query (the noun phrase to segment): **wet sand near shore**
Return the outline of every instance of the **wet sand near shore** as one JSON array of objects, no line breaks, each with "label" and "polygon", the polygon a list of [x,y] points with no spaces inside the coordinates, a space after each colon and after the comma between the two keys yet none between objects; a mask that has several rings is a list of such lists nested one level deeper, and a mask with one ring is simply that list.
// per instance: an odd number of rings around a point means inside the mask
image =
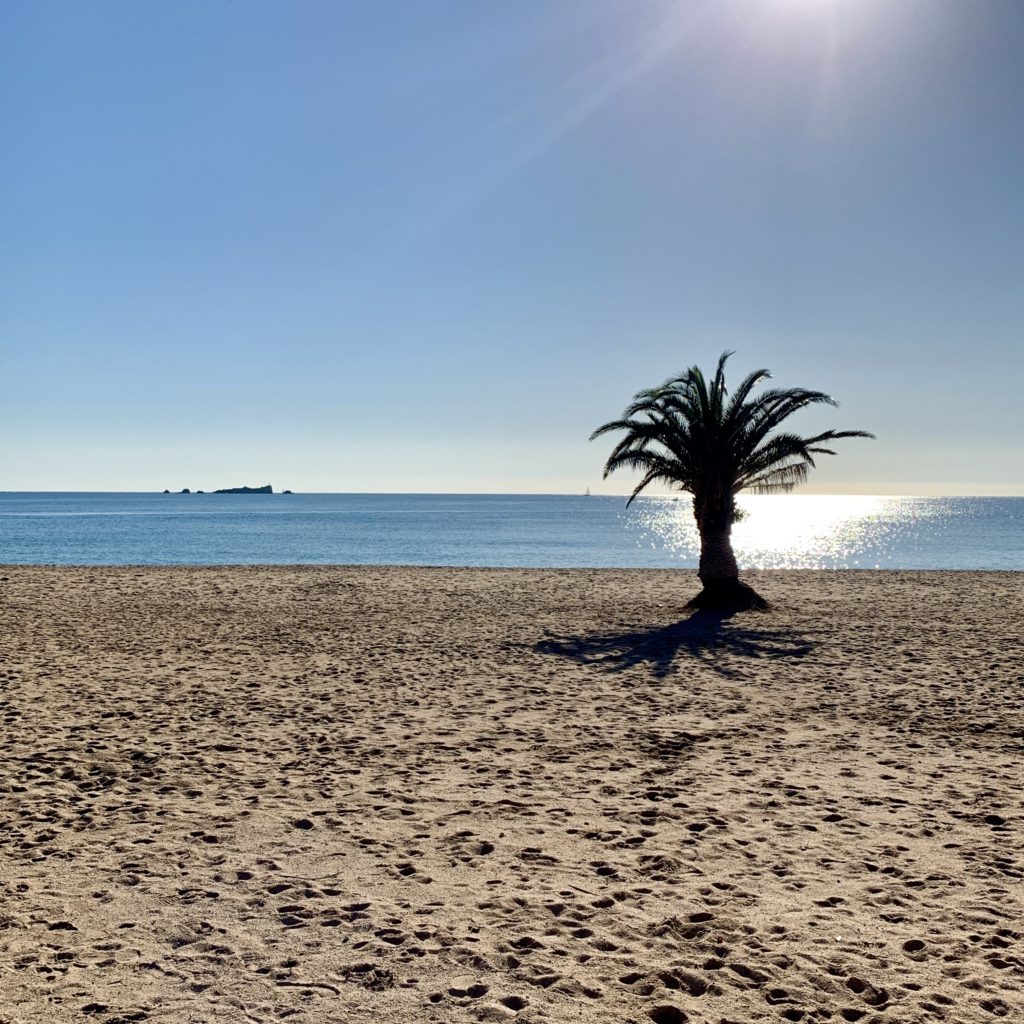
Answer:
[{"label": "wet sand near shore", "polygon": [[749,573],[773,608],[722,619],[685,612],[696,583],[692,571],[490,570],[362,567],[94,568],[0,567],[0,1016],[2,1024],[189,1022],[477,1021],[738,1024],[779,1021],[952,1024],[1024,1017],[1024,577],[1014,573],[853,571]]}]

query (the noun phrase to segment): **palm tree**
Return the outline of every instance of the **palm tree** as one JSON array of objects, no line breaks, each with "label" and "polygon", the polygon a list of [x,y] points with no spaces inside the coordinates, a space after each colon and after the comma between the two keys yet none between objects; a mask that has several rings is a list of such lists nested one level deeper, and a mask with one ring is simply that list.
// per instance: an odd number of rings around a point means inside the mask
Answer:
[{"label": "palm tree", "polygon": [[656,388],[639,391],[621,418],[604,424],[592,433],[591,440],[611,431],[625,431],[605,463],[604,477],[624,467],[644,474],[627,501],[627,507],[649,484],[659,481],[691,494],[701,545],[698,575],[704,588],[687,606],[730,611],[768,605],[751,587],[741,583],[731,543],[731,529],[738,516],[734,497],[745,488],[758,493],[787,492],[805,480],[817,454],[836,454],[821,444],[845,437],[874,437],[863,430],[827,431],[807,438],[776,429],[796,411],[815,404],[838,405],[828,394],[797,388],[769,388],[752,397],[755,388],[771,376],[764,368],[749,374],[730,397],[723,372],[731,351],[721,355],[710,387],[699,367],[694,366]]}]

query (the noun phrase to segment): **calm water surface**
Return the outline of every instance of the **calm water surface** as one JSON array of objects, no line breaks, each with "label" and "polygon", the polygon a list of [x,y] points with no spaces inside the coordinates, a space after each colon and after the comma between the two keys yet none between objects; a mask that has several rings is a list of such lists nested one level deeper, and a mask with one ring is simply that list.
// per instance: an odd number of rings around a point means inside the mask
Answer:
[{"label": "calm water surface", "polygon": [[[642,498],[625,510],[623,498],[605,496],[313,494],[289,495],[177,495],[122,493],[10,493],[0,493],[0,563],[57,564],[210,564],[295,563],[558,567],[695,567],[699,544],[688,498]],[[801,496],[743,498],[746,518],[734,528],[734,545],[742,566],[753,568],[875,568],[1024,569],[1024,498]]]}]

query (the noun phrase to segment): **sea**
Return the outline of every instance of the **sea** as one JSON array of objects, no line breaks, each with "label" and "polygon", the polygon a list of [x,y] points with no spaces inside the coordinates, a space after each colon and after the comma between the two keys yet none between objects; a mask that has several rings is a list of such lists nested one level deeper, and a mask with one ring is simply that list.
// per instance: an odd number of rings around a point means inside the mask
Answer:
[{"label": "sea", "polygon": [[[0,564],[144,565],[171,564],[382,564],[492,567],[606,567],[639,568],[696,567],[700,547],[688,497],[641,497],[627,508],[624,497],[577,495],[359,494],[205,494],[0,492]],[[742,568],[851,568],[1024,570],[1024,497],[791,496],[741,496],[742,519],[733,529],[734,548]]]}]

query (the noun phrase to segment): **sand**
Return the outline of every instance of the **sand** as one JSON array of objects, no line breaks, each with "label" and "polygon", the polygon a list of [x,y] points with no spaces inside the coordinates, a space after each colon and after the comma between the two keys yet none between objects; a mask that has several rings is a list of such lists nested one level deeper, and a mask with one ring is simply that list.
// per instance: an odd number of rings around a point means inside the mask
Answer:
[{"label": "sand", "polygon": [[684,621],[693,573],[304,567],[204,569],[0,567],[0,1022],[241,1022],[320,1024],[352,1021],[689,1022],[814,1021],[912,1022],[1024,1020],[1024,807],[1024,589],[1021,574],[957,572],[777,572],[749,576],[774,605],[772,612]]}]

